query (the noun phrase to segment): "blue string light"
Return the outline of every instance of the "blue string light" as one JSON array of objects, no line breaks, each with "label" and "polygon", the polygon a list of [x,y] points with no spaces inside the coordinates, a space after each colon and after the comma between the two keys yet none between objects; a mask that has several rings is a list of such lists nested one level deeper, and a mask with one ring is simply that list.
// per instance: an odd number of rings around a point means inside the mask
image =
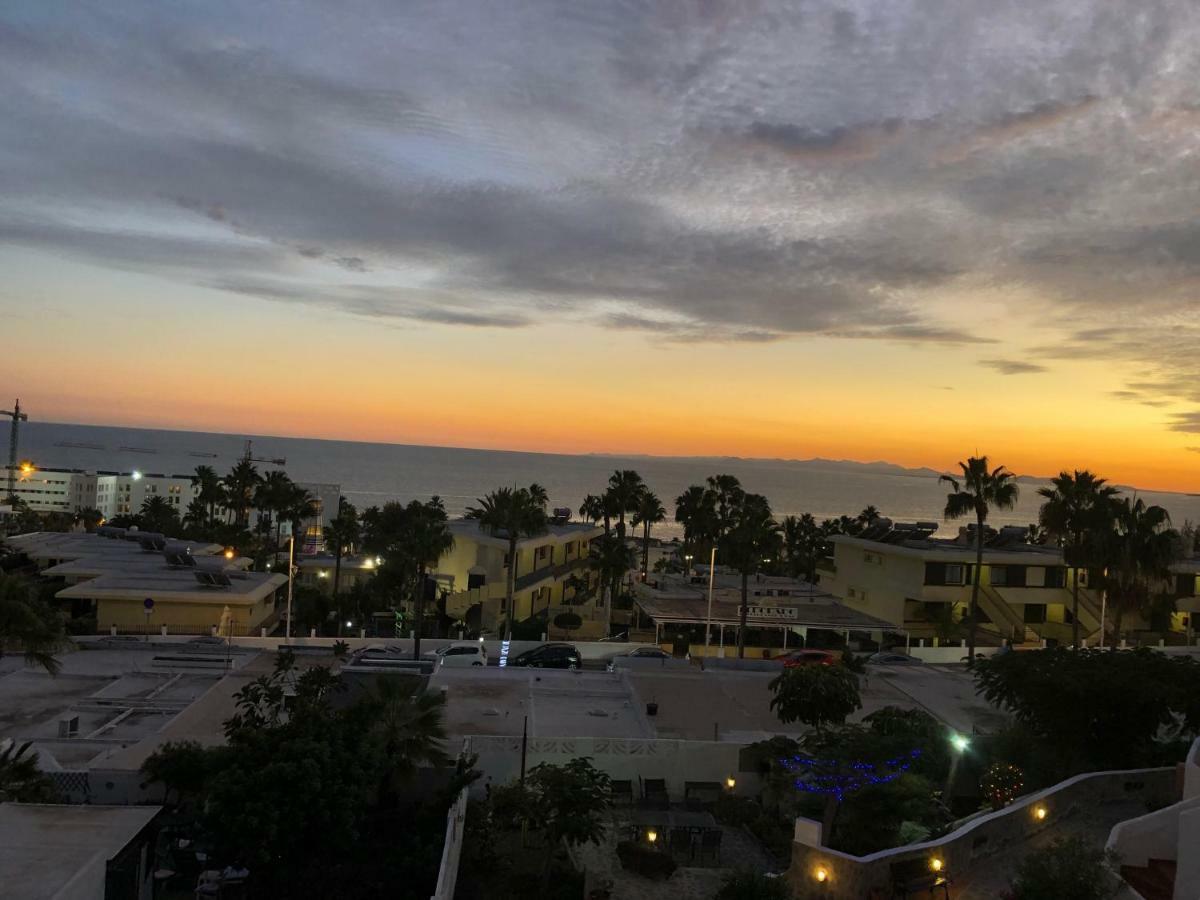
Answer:
[{"label": "blue string light", "polygon": [[[847,761],[815,758],[798,755],[779,759],[780,765],[788,772],[800,775],[794,781],[794,785],[798,790],[809,793],[835,796],[840,804],[847,794],[855,793],[869,786],[890,783],[909,770],[912,764],[922,754],[918,748],[905,755],[874,763],[862,761]],[[819,771],[827,768],[834,771]]]}]

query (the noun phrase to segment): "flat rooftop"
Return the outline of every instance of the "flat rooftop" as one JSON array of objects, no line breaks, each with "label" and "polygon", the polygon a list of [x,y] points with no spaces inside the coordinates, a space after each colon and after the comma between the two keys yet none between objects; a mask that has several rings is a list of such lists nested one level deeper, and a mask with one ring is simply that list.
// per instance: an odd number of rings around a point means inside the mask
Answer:
[{"label": "flat rooftop", "polygon": [[[160,560],[162,554],[150,554],[143,550],[138,541],[104,537],[95,533],[79,532],[33,532],[5,538],[5,542],[15,549],[32,557],[72,560],[87,558],[118,561],[140,556],[157,555]],[[196,556],[208,556],[221,553],[224,549],[223,545],[166,537],[170,549],[187,550]]]},{"label": "flat rooftop", "polygon": [[0,803],[0,880],[5,896],[25,900],[53,900],[65,889],[77,897],[70,882],[81,875],[93,883],[103,883],[106,863],[120,852],[162,809],[158,806],[116,806],[24,804]]},{"label": "flat rooftop", "polygon": [[[525,537],[518,541],[518,547],[522,548],[544,544],[549,539],[560,541],[582,538],[593,538],[603,534],[603,529],[598,525],[588,522],[549,522],[545,532],[534,537]],[[507,549],[509,541],[502,531],[494,535],[487,530],[481,528],[477,520],[463,518],[450,520],[448,526],[453,533],[483,543]]]}]

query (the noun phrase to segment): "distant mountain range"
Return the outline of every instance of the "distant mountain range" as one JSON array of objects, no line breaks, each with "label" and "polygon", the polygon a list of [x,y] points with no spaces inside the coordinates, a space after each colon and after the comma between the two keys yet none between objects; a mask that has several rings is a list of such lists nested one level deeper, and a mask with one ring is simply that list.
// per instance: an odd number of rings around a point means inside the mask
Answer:
[{"label": "distant mountain range", "polygon": [[822,458],[796,459],[725,456],[662,456],[646,454],[591,453],[586,456],[621,459],[653,459],[695,463],[737,462],[742,464],[802,468],[818,471],[829,471],[867,473],[920,477],[936,477],[943,473],[926,467],[911,468],[884,461],[865,462],[845,459],[839,460]]}]

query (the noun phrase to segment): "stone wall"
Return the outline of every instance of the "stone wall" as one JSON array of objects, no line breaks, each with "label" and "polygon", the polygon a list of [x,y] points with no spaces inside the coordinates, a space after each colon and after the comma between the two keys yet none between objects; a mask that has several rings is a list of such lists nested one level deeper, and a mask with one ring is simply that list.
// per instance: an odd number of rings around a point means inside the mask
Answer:
[{"label": "stone wall", "polygon": [[[1046,790],[1024,797],[1002,810],[979,815],[946,836],[936,840],[883,851],[859,858],[800,840],[793,843],[791,866],[787,875],[796,900],[859,900],[891,896],[890,865],[917,858],[927,864],[934,858],[940,859],[949,877],[968,870],[973,863],[1020,844],[1038,832],[1078,812],[1080,807],[1098,805],[1135,796],[1155,805],[1177,800],[1175,768],[1166,768],[1094,773],[1077,776]],[[827,873],[824,884],[815,880],[818,868]],[[1035,811],[1044,807],[1046,816],[1039,820]]]}]

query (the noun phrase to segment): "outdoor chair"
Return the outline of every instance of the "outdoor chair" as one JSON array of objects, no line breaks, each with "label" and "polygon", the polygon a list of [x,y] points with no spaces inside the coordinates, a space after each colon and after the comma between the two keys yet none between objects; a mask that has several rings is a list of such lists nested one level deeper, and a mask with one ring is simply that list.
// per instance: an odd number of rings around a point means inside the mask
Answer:
[{"label": "outdoor chair", "polygon": [[674,827],[670,829],[669,838],[669,850],[672,856],[683,854],[687,855],[689,859],[693,857],[692,835],[689,829],[685,827]]},{"label": "outdoor chair", "polygon": [[703,861],[705,857],[711,854],[714,861],[718,864],[720,863],[720,850],[723,833],[720,829],[707,829],[701,835],[699,859]]}]

